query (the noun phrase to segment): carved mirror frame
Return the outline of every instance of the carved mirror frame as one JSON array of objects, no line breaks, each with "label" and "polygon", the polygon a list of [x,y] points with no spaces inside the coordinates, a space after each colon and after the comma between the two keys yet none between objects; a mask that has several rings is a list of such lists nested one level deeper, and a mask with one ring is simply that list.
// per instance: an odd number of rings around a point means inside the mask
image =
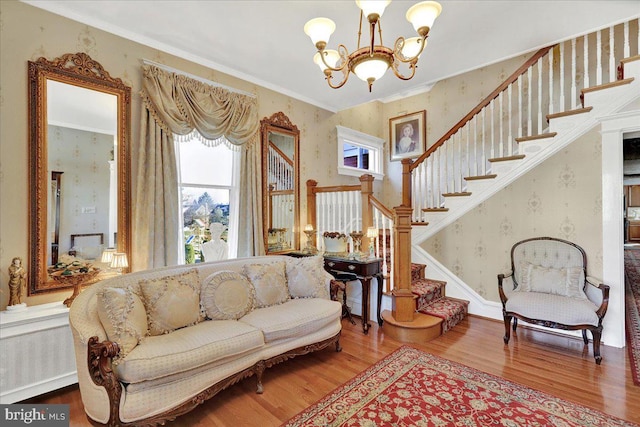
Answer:
[{"label": "carved mirror frame", "polygon": [[118,194],[117,199],[117,250],[131,256],[130,219],[130,161],[129,156],[131,88],[124,84],[121,79],[111,77],[102,65],[84,53],[67,53],[51,61],[43,57],[34,62],[28,61],[29,99],[29,181],[30,185],[29,266],[29,278],[28,295],[62,290],[73,286],[52,280],[47,272],[47,257],[48,193],[51,187],[51,176],[48,170],[47,111],[47,81],[51,80],[117,96],[117,165]]},{"label": "carved mirror frame", "polygon": [[[299,223],[300,202],[299,167],[299,138],[300,132],[296,125],[292,124],[289,118],[282,112],[278,112],[267,118],[267,116],[261,120],[262,163],[263,221],[265,250],[266,254],[284,253],[299,249],[300,236]],[[268,178],[269,174],[269,137],[270,133],[279,134],[293,138],[293,193],[294,199],[292,233],[292,247],[280,249],[269,249],[269,232],[272,215],[271,208],[271,201]]]}]

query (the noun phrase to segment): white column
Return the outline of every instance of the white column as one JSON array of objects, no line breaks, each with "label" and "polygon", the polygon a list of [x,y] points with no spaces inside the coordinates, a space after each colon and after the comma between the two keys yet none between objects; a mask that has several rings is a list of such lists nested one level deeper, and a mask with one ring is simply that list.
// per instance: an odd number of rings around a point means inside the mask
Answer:
[{"label": "white column", "polygon": [[603,341],[607,346],[625,347],[624,251],[623,246],[624,239],[623,230],[623,158],[622,154],[623,146],[623,134],[627,132],[640,131],[640,110],[617,114],[603,119],[601,124],[602,144],[602,212],[603,226],[602,233],[603,243],[602,247],[603,259],[603,282],[611,287],[608,310],[603,323]]}]

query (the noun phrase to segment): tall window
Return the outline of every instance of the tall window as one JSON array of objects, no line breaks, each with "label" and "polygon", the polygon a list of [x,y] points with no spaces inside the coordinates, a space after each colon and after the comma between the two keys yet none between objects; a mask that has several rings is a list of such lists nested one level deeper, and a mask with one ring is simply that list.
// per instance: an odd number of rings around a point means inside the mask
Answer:
[{"label": "tall window", "polygon": [[182,212],[182,242],[178,242],[184,249],[182,262],[187,263],[195,263],[204,261],[202,253],[202,244],[210,240],[209,225],[215,222],[224,224],[228,229],[222,236],[229,246],[229,257],[234,258],[237,253],[239,159],[240,153],[224,143],[209,147],[195,137],[186,141],[175,140],[177,154],[180,198],[180,208]]}]

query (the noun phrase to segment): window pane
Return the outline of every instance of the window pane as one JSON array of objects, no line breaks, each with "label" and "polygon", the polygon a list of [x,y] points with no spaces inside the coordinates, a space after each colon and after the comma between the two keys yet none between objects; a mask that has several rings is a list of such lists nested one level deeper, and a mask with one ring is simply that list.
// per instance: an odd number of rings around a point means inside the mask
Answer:
[{"label": "window pane", "polygon": [[181,183],[186,184],[212,184],[224,186],[230,186],[232,183],[233,152],[223,144],[213,147],[209,147],[196,140],[179,143],[180,157]]},{"label": "window pane", "polygon": [[344,166],[352,167],[357,168],[368,170],[369,166],[369,150],[365,148],[345,142],[343,145],[343,152]]},{"label": "window pane", "polygon": [[221,238],[226,241],[229,225],[229,202],[230,190],[226,189],[216,189],[200,187],[181,187],[183,221],[184,227],[185,257],[186,263],[202,262],[201,246],[203,243],[210,240],[209,225],[214,222],[218,222],[224,224],[228,230],[222,234]]}]

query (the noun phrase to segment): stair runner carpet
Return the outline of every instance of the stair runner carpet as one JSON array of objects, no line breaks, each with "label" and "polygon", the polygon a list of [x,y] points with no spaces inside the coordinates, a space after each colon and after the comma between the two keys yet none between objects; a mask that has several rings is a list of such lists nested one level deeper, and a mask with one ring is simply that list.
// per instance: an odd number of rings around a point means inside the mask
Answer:
[{"label": "stair runner carpet", "polygon": [[412,281],[412,292],[419,297],[416,300],[416,308],[419,312],[443,319],[441,333],[444,334],[465,318],[467,314],[469,301],[444,296],[446,283],[447,282],[423,278]]}]

